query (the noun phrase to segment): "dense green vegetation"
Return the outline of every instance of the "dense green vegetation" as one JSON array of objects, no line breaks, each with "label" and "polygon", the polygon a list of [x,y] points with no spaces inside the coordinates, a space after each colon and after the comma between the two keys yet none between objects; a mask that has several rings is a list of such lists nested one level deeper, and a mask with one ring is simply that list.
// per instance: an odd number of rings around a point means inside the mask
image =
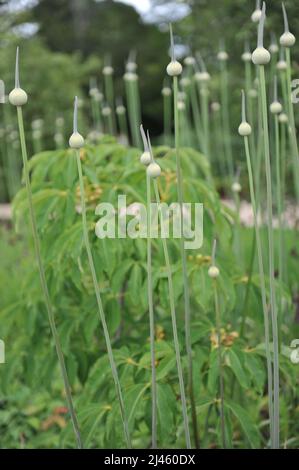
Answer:
[{"label": "dense green vegetation", "polygon": [[[251,11],[246,1],[208,2],[183,2],[191,11],[175,26],[169,69],[169,40],[166,16],[155,20],[157,24],[143,23],[134,9],[117,2],[88,0],[81,2],[40,0],[30,8],[9,14],[3,1],[0,58],[7,93],[14,87],[16,45],[20,45],[20,85],[29,94],[28,104],[15,102],[11,95],[1,110],[1,201],[11,203],[12,219],[0,225],[0,338],[6,342],[5,364],[0,364],[0,448],[76,448],[70,403],[59,367],[64,362],[84,448],[128,448],[120,410],[122,397],[132,448],[186,448],[189,430],[192,448],[299,448],[298,364],[291,360],[292,342],[299,337],[298,308],[298,223],[296,214],[288,218],[284,210],[295,211],[299,198],[299,164],[295,122],[298,113],[289,98],[291,74],[296,68],[296,48],[281,47],[286,70],[278,69],[279,51],[272,52],[271,64],[252,62],[251,50],[256,47],[256,26],[250,20]],[[97,238],[97,204],[107,201],[117,208],[119,195],[127,196],[127,206],[151,201],[202,203],[204,210],[203,243],[200,249],[185,251],[179,239]],[[278,38],[283,31],[282,11],[277,5],[268,11],[267,35],[274,29]],[[241,222],[243,199],[257,207],[255,225]],[[107,338],[98,314],[103,303],[116,371],[107,350]],[[298,33],[297,6],[288,1],[291,32]],[[47,289],[58,335],[49,327]],[[67,143],[72,130],[73,97],[77,96],[73,131],[78,140]],[[252,41],[249,60],[241,60],[246,39]],[[141,122],[152,137],[153,149],[139,128]],[[24,36],[29,23],[38,23],[39,29]],[[281,103],[279,112],[267,111],[272,101]],[[85,237],[85,203],[91,255]],[[242,114],[243,127],[237,129],[241,121],[241,88],[245,89]],[[31,223],[36,219],[37,232],[32,239]],[[115,386],[115,374],[121,385],[121,397]],[[153,5],[167,5],[172,2],[152,1]],[[176,56],[184,66],[181,75]],[[154,164],[157,178],[148,169]],[[259,27],[260,46],[263,18]],[[40,281],[41,266],[46,276]],[[190,319],[186,313],[190,300]],[[17,80],[14,92],[20,91]]]}]

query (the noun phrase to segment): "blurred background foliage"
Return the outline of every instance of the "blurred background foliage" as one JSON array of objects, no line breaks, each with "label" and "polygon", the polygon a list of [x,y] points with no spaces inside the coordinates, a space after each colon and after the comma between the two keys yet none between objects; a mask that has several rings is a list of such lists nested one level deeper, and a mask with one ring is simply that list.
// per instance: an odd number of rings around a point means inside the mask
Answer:
[{"label": "blurred background foliage", "polygon": [[[256,27],[250,20],[250,13],[255,9],[255,0],[228,0],[224,1],[212,0],[169,1],[165,0],[151,0],[148,12],[141,16],[133,6],[111,0],[3,0],[0,7],[1,31],[0,47],[1,75],[9,91],[13,83],[14,64],[14,49],[18,43],[21,47],[22,83],[30,95],[30,101],[26,109],[30,121],[41,117],[46,120],[48,135],[47,148],[53,148],[54,117],[62,114],[68,116],[72,100],[75,93],[87,98],[90,78],[96,78],[100,88],[103,81],[102,72],[103,64],[110,59],[115,71],[117,96],[124,96],[123,75],[127,58],[131,50],[137,51],[143,120],[155,136],[162,132],[163,114],[161,91],[165,77],[165,67],[168,62],[168,22],[173,21],[179,53],[183,55],[200,51],[214,79],[214,90],[218,89],[218,65],[216,57],[220,42],[225,36],[225,45],[230,57],[231,110],[234,126],[239,122],[239,91],[244,73],[241,57],[246,39],[254,47],[256,39]],[[280,2],[268,2],[267,42],[270,42],[270,32],[274,32],[278,38],[283,28]],[[299,3],[290,0],[285,2],[289,12],[293,33],[299,32]],[[293,57],[298,59],[298,50],[296,46]]]}]

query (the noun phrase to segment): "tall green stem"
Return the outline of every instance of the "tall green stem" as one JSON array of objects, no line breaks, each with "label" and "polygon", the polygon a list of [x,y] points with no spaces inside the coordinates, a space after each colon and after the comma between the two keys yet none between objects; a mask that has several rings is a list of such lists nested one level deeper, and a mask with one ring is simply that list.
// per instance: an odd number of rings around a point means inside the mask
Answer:
[{"label": "tall green stem", "polygon": [[259,74],[261,94],[263,126],[264,148],[267,194],[267,206],[268,228],[268,240],[269,262],[270,296],[270,303],[272,323],[273,335],[274,365],[274,385],[273,408],[274,430],[273,429],[274,448],[279,448],[279,350],[278,331],[275,286],[274,261],[273,221],[272,204],[272,191],[271,172],[270,155],[269,138],[268,115],[265,74],[264,66],[259,66]]},{"label": "tall green stem", "polygon": [[40,242],[38,234],[37,226],[34,211],[28,164],[28,159],[24,128],[22,109],[21,107],[17,107],[17,114],[21,145],[21,149],[23,162],[26,187],[29,206],[29,211],[32,231],[33,235],[35,252],[43,292],[51,330],[55,344],[56,350],[61,371],[66,395],[66,398],[77,442],[78,448],[82,449],[83,446],[76,414],[73,404],[72,396],[63,354],[58,334],[56,327],[54,314],[52,308],[43,264],[41,254]]},{"label": "tall green stem", "polygon": [[171,127],[171,104],[172,100],[171,99],[171,95],[164,94],[163,98],[164,118],[164,141],[166,145],[170,145]]},{"label": "tall green stem", "polygon": [[[282,196],[281,200],[282,206],[281,210],[284,215],[285,209],[286,185],[286,126],[284,122],[281,125],[281,190]],[[286,285],[288,284],[287,273],[287,264],[285,246],[285,219],[283,215],[282,219],[283,228],[282,233],[282,244],[283,250],[282,254],[283,264],[283,278]]]},{"label": "tall green stem", "polygon": [[282,222],[282,199],[283,197],[281,185],[281,166],[280,143],[280,139],[279,122],[278,115],[275,115],[275,132],[276,166],[276,176],[277,182],[276,186],[277,194],[277,207],[278,215],[279,237],[279,264],[278,262],[279,280],[281,284],[283,280],[283,242],[282,229],[283,231]]},{"label": "tall green stem", "polygon": [[117,370],[114,359],[110,337],[106,321],[102,303],[100,289],[98,283],[96,272],[89,240],[87,220],[86,211],[85,194],[83,176],[79,150],[76,150],[76,156],[79,178],[82,213],[83,233],[86,251],[87,251],[88,260],[93,282],[98,308],[99,317],[103,328],[104,334],[110,365],[115,386],[120,408],[121,416],[123,424],[126,443],[128,448],[131,448],[131,442],[129,432],[128,422],[126,417],[123,396]]},{"label": "tall green stem", "polygon": [[188,362],[188,385],[191,408],[194,437],[196,447],[199,448],[199,440],[194,393],[193,382],[192,352],[191,341],[191,336],[190,321],[191,317],[190,312],[190,297],[187,267],[187,259],[184,244],[184,237],[183,222],[184,218],[183,209],[183,182],[179,148],[180,144],[179,123],[178,98],[178,77],[173,77],[174,99],[174,116],[175,138],[176,162],[177,183],[178,199],[180,207],[181,226],[180,247],[180,252],[182,263],[183,276],[184,294],[185,318],[185,335],[186,347]]},{"label": "tall green stem", "polygon": [[268,315],[267,298],[265,280],[265,272],[264,268],[262,244],[258,222],[258,213],[257,209],[253,174],[248,139],[246,136],[244,139],[247,166],[250,190],[251,202],[253,210],[254,220],[255,235],[257,250],[259,271],[261,287],[262,304],[263,308],[265,338],[266,354],[268,385],[268,403],[270,422],[270,431],[271,447],[273,444],[273,433],[274,429],[273,418],[273,382],[272,363],[270,347],[270,327]]},{"label": "tall green stem", "polygon": [[229,109],[228,88],[228,73],[226,63],[225,61],[221,61],[221,97],[222,123],[224,135],[223,137],[224,141],[224,147],[227,165],[230,179],[232,180],[234,171],[233,163],[232,148],[231,138],[230,117]]},{"label": "tall green stem", "polygon": [[150,331],[151,357],[152,386],[152,447],[153,449],[157,448],[157,397],[156,374],[155,351],[155,329],[154,316],[153,297],[152,274],[152,255],[151,232],[151,183],[150,178],[147,174],[146,180],[147,186],[147,275],[148,301],[149,309]]},{"label": "tall green stem", "polygon": [[215,303],[216,321],[216,326],[218,342],[218,359],[219,375],[220,397],[220,410],[221,428],[222,444],[224,450],[226,447],[225,424],[224,403],[224,380],[222,360],[221,334],[221,316],[219,302],[217,287],[217,281],[213,280],[214,299]]},{"label": "tall green stem", "polygon": [[109,132],[113,135],[115,135],[116,131],[116,122],[115,111],[114,90],[113,78],[112,74],[108,74],[104,76],[105,84],[106,97],[110,108],[111,108],[111,130],[109,127]]},{"label": "tall green stem", "polygon": [[[191,445],[186,399],[184,383],[182,366],[181,361],[180,350],[177,327],[175,306],[174,295],[174,291],[171,266],[169,254],[166,239],[162,237],[162,242],[166,266],[168,282],[170,305],[171,316],[175,350],[178,374],[183,416],[186,444],[187,448],[190,449]],[[159,208],[161,202],[157,183],[158,182],[154,181],[154,190],[157,204]],[[164,214],[160,213],[160,217],[161,225],[163,224],[163,215]]]},{"label": "tall green stem", "polygon": [[204,152],[206,157],[209,161],[210,163],[210,133],[209,112],[209,90],[207,85],[203,84],[200,89],[201,102],[202,106],[203,123],[204,141]]},{"label": "tall green stem", "polygon": [[295,120],[293,103],[292,102],[292,86],[291,82],[292,80],[291,57],[290,48],[286,48],[287,70],[287,90],[288,108],[288,112],[290,124],[290,135],[293,155],[294,161],[294,171],[296,194],[298,201],[299,199],[299,155],[297,141]]}]

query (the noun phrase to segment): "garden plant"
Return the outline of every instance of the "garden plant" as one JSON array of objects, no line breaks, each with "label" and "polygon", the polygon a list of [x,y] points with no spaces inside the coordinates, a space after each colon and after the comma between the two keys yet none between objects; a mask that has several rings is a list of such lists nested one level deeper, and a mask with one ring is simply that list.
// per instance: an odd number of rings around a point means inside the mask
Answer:
[{"label": "garden plant", "polygon": [[[87,79],[79,89],[71,88],[65,112],[27,119],[31,107],[38,110],[39,89],[32,99],[22,74],[22,63],[26,61],[26,47],[17,47],[13,88],[2,107],[0,128],[2,201],[9,202],[13,220],[0,223],[0,340],[5,343],[5,358],[0,365],[0,448],[157,449],[287,449],[299,448],[299,347],[298,306],[299,299],[298,234],[299,159],[296,123],[298,117],[292,81],[296,73],[296,37],[292,32],[291,0],[280,12],[281,30],[270,31],[267,27],[266,2],[246,2],[247,26],[240,49],[238,85],[232,90],[231,54],[225,38],[220,33],[212,56],[192,43],[192,35],[182,44],[178,22],[164,24],[170,47],[157,52],[165,57],[165,69],[153,62],[146,65],[160,75],[160,134],[151,130],[155,119],[144,119],[147,104],[142,92],[147,71],[139,65],[139,53],[132,47],[123,58],[123,70],[119,71],[109,50],[101,60],[102,67],[87,65]],[[192,233],[199,237],[199,245],[191,249],[185,227],[190,216]],[[170,232],[179,219],[178,237]],[[244,206],[249,207],[249,221],[244,219]],[[268,1],[267,16],[271,18],[271,5]]]}]

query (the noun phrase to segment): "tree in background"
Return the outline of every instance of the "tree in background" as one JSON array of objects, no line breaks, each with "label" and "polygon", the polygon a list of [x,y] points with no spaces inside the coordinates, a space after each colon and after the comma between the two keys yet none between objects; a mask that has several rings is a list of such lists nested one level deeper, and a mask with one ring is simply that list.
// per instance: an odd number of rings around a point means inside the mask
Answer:
[{"label": "tree in background", "polygon": [[[125,63],[131,50],[136,50],[139,69],[140,83],[145,124],[158,133],[162,128],[162,114],[161,91],[165,75],[165,68],[168,62],[168,34],[162,32],[153,24],[145,24],[135,9],[127,5],[109,0],[99,2],[94,0],[39,0],[37,4],[18,15],[15,20],[16,24],[30,22],[39,25],[35,36],[41,38],[48,48],[54,52],[62,52],[71,54],[80,53],[82,61],[91,56],[95,56],[103,63],[106,56],[110,56],[115,70],[117,95],[124,95],[123,77]],[[95,75],[101,85],[101,69],[100,66]]]}]

